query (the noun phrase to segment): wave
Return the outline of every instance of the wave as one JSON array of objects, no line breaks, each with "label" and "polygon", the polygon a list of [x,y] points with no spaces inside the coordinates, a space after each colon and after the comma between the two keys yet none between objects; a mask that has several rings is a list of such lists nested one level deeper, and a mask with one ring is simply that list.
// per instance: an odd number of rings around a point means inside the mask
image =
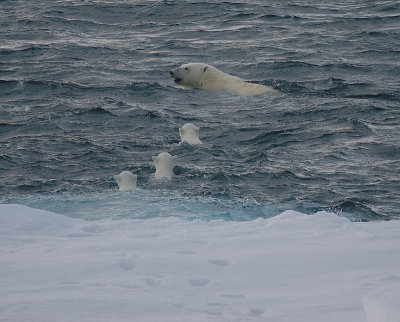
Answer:
[{"label": "wave", "polygon": [[102,115],[106,115],[115,116],[114,114],[104,108],[103,108],[99,106],[97,106],[90,108],[75,112],[78,115],[95,115],[93,116]]},{"label": "wave", "polygon": [[293,133],[300,130],[298,129],[300,128],[286,128],[281,130],[267,131],[262,133],[252,138],[245,141],[243,142],[245,143],[257,145],[266,143],[270,143],[274,145],[271,146],[276,146],[277,144],[277,140],[281,140],[286,141],[286,140],[282,138],[291,138],[290,141],[293,137]]},{"label": "wave", "polygon": [[13,95],[18,94],[26,95],[27,101],[31,96],[29,95],[42,96],[51,93],[57,95],[66,95],[73,96],[77,94],[82,94],[89,93],[93,96],[93,93],[112,94],[112,93],[117,94],[122,92],[143,95],[144,100],[148,95],[163,95],[159,92],[168,90],[168,89],[156,82],[132,82],[128,84],[115,84],[118,86],[102,86],[88,85],[70,82],[47,80],[38,80],[32,79],[24,80],[0,79],[0,88],[4,93],[6,95]]},{"label": "wave", "polygon": [[289,20],[296,20],[294,21],[306,20],[306,18],[294,15],[285,15],[269,14],[265,14],[258,17],[258,18],[262,19],[273,20],[282,20],[280,19]]},{"label": "wave", "polygon": [[374,220],[389,220],[389,218],[382,217],[381,215],[373,210],[371,205],[368,204],[368,201],[363,200],[350,199],[339,201],[334,204],[328,207],[321,207],[321,208],[334,213],[345,216],[354,221],[365,221],[363,222]]},{"label": "wave", "polygon": [[[273,87],[284,93],[288,93],[305,96],[311,96],[324,97],[333,96],[345,98],[364,99],[370,99],[390,101],[394,101],[396,102],[400,100],[400,94],[396,89],[392,92],[383,92],[379,93],[379,89],[373,83],[361,82],[349,82],[343,79],[328,77],[330,78],[310,81],[294,81],[290,82],[285,80],[275,80],[272,84]],[[262,82],[266,85],[272,85],[266,82]]]},{"label": "wave", "polygon": [[0,55],[4,58],[9,58],[6,56],[11,56],[22,53],[32,54],[36,54],[41,51],[46,50],[50,48],[50,44],[46,43],[41,43],[43,44],[38,44],[16,45],[8,46],[8,48],[3,46],[0,50]]},{"label": "wave", "polygon": [[377,100],[384,100],[398,102],[400,101],[400,92],[399,94],[389,93],[378,93],[376,94],[354,94],[346,95],[346,97],[360,99],[364,99],[368,100],[372,99]]},{"label": "wave", "polygon": [[342,63],[338,62],[332,63],[312,63],[303,61],[287,60],[284,61],[277,61],[273,63],[271,68],[276,69],[288,69],[293,71],[295,69],[300,69],[328,71],[341,70],[345,71],[350,70],[366,71],[370,71],[370,66],[362,66],[358,64]]},{"label": "wave", "polygon": [[184,197],[163,191],[147,191],[138,189],[128,193],[122,193],[116,190],[111,190],[103,192],[89,192],[82,194],[72,194],[63,192],[40,197],[33,195],[29,195],[19,198],[8,198],[2,201],[4,203],[20,203],[34,208],[51,211],[66,215],[83,219],[96,220],[108,218],[113,219],[121,218],[144,219],[156,218],[160,216],[160,210],[162,209],[164,217],[175,216],[191,220],[199,219],[204,220],[214,220],[218,219],[229,220],[245,221],[261,217],[266,218],[279,213],[279,209],[270,208],[264,205],[251,201],[245,200],[220,200],[209,197],[198,197],[196,198]]},{"label": "wave", "polygon": [[[147,219],[160,217],[160,210],[163,217],[173,216],[193,220],[204,220],[247,221],[259,218],[268,218],[278,215],[288,209],[299,211],[310,214],[324,210],[349,219],[353,221],[364,221],[389,220],[391,217],[383,216],[373,210],[371,206],[365,201],[353,199],[345,199],[326,206],[313,203],[304,203],[294,198],[278,203],[260,203],[253,199],[243,198],[225,199],[223,190],[216,196],[208,196],[198,197],[186,196],[174,193],[161,189],[152,191],[137,189],[131,192],[123,193],[113,189],[101,192],[85,191],[74,193],[59,189],[58,193],[43,195],[25,194],[18,197],[8,196],[0,201],[5,204],[19,203],[33,208],[55,212],[72,217],[89,220],[132,218],[130,219]],[[56,185],[56,180],[48,180],[45,184],[51,187]],[[20,186],[27,192],[32,188],[30,184]],[[293,176],[289,171],[286,175]]]}]

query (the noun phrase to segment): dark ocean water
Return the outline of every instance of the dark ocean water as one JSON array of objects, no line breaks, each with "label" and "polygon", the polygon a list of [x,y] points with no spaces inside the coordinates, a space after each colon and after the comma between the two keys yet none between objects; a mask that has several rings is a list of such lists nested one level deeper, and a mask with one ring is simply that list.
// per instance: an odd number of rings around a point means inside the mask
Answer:
[{"label": "dark ocean water", "polygon": [[[237,220],[276,214],[285,209],[295,209],[310,213],[324,208],[360,221],[400,217],[400,7],[399,1],[264,1],[49,1],[27,1],[1,0],[0,6],[0,203],[17,202],[68,213],[64,205],[76,205],[75,210],[85,205],[94,212],[120,212],[128,198],[132,209],[157,204],[152,212],[185,210],[202,214],[204,202],[218,213]],[[206,62],[232,75],[279,89],[281,94],[241,98],[230,93],[182,89],[171,80],[168,70],[188,62]],[[151,157],[163,151],[179,156],[173,180],[158,182],[151,178],[154,168]],[[127,169],[138,175],[139,197],[120,197],[113,175]],[[178,127],[190,121],[200,127],[201,146],[179,145]],[[120,207],[112,208],[116,197]]]}]

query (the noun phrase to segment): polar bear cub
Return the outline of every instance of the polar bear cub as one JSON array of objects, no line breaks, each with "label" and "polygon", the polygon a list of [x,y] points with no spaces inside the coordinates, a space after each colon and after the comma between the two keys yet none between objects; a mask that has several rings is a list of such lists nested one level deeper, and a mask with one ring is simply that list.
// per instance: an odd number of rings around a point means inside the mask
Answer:
[{"label": "polar bear cub", "polygon": [[199,132],[200,128],[196,126],[192,123],[187,123],[180,128],[179,127],[179,132],[181,139],[181,140],[180,144],[184,142],[185,142],[192,145],[201,144],[202,144],[201,140],[199,138]]},{"label": "polar bear cub", "polygon": [[248,83],[237,77],[227,74],[208,64],[202,63],[189,63],[181,66],[170,71],[170,74],[174,81],[181,86],[187,89],[221,90],[228,90],[236,93],[242,96],[248,96],[268,93],[277,93],[277,91],[269,87],[260,84]]},{"label": "polar bear cub", "polygon": [[166,152],[162,152],[157,156],[153,156],[152,158],[154,162],[156,169],[154,175],[156,179],[160,179],[165,178],[170,179],[173,175],[173,167],[174,167],[177,156],[173,156]]},{"label": "polar bear cub", "polygon": [[114,178],[116,181],[119,187],[119,190],[122,191],[132,190],[136,188],[137,179],[137,175],[132,174],[130,171],[124,171],[119,174],[120,175],[115,175]]}]

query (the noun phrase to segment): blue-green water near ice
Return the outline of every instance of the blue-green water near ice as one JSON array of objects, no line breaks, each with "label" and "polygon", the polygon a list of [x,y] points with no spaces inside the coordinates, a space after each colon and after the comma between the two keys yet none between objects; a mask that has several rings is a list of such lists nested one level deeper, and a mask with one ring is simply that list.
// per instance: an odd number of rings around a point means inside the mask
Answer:
[{"label": "blue-green water near ice", "polygon": [[[275,215],[286,209],[294,209],[309,213],[326,209],[356,220],[379,220],[400,217],[400,5],[398,1],[258,1],[108,1],[104,0],[38,1],[1,0],[0,6],[0,202],[24,204],[82,218],[126,217],[139,218],[170,215],[209,219],[247,220]],[[230,93],[182,89],[171,80],[168,70],[188,62],[206,62],[230,74],[278,89],[282,94],[241,98]],[[151,157],[163,151],[179,156],[173,180],[159,182],[151,178],[154,168]],[[178,127],[190,121],[200,127],[201,146],[179,145]],[[138,191],[119,193],[112,176],[128,169],[138,175]]]}]

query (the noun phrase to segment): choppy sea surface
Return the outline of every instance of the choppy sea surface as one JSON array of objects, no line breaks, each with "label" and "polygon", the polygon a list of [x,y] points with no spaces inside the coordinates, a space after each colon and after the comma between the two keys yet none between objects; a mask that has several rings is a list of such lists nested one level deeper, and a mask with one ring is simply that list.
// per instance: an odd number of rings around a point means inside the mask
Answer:
[{"label": "choppy sea surface", "polygon": [[[357,220],[380,220],[400,217],[400,5],[398,1],[240,1],[108,1],[104,0],[22,1],[1,0],[0,9],[0,202],[22,204],[84,218],[124,217],[141,218],[170,215],[192,218],[242,220],[273,216],[288,208],[309,213],[324,209]],[[182,89],[171,80],[169,70],[188,62],[204,62],[245,80],[270,86],[280,91],[279,96],[270,94],[243,98],[231,93]],[[158,181],[151,177],[155,170],[151,157],[163,151],[179,156],[172,180]],[[201,146],[179,145],[178,128],[189,121],[200,127]],[[126,193],[119,192],[112,175],[128,170],[138,175],[138,190]]]}]

